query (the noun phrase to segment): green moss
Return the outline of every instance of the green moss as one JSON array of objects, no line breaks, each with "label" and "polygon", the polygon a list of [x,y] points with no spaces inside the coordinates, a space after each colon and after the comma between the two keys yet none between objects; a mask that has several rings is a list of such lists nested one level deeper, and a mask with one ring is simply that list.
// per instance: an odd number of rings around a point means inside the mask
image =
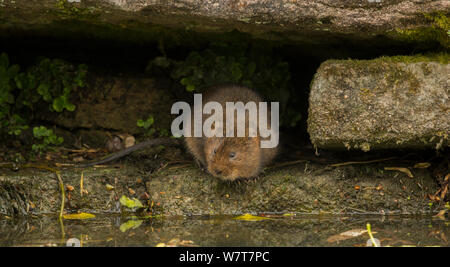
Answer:
[{"label": "green moss", "polygon": [[413,94],[417,92],[420,85],[420,83],[415,74],[405,69],[390,63],[418,63],[422,62],[421,67],[425,75],[430,74],[431,70],[427,63],[430,62],[438,62],[442,64],[448,64],[450,56],[449,53],[439,53],[424,55],[420,54],[413,56],[399,56],[387,57],[385,56],[370,60],[329,60],[323,64],[326,66],[329,64],[334,64],[345,63],[345,69],[343,70],[336,68],[324,68],[328,76],[339,75],[334,72],[341,71],[345,71],[348,69],[352,69],[357,71],[363,75],[378,75],[384,79],[387,83],[387,85],[381,88],[380,87],[370,88],[360,88],[360,95],[363,97],[370,97],[374,96],[374,93],[381,93],[388,89],[395,90],[396,87],[406,82],[408,83],[409,93]]},{"label": "green moss", "polygon": [[424,14],[425,18],[426,18],[434,23],[432,24],[437,28],[444,30],[447,35],[450,35],[448,32],[449,29],[450,31],[450,19],[448,16],[441,12],[437,12],[437,13]]},{"label": "green moss", "polygon": [[440,52],[442,53],[419,54],[412,56],[399,56],[385,57],[381,57],[375,60],[379,60],[389,62],[397,62],[408,63],[429,62],[438,62],[442,64],[448,64],[448,63],[450,59],[450,54],[445,52]]},{"label": "green moss", "polygon": [[436,12],[438,13],[423,14],[424,18],[431,25],[429,26],[411,29],[396,29],[396,31],[390,34],[395,39],[406,42],[414,42],[427,43],[436,42],[440,44],[444,49],[450,49],[450,19],[448,15],[441,12]]},{"label": "green moss", "polygon": [[[367,98],[373,97],[388,90],[393,90],[394,94],[397,87],[408,83],[409,93],[413,94],[417,92],[420,85],[420,83],[416,76],[411,72],[395,64],[388,64],[391,63],[402,63],[419,62],[439,60],[444,61],[446,57],[439,55],[434,55],[429,57],[420,55],[416,56],[381,57],[373,60],[336,60],[326,61],[330,64],[337,64],[344,63],[343,68],[326,68],[326,76],[343,75],[334,72],[344,72],[350,69],[367,76],[377,76],[386,81],[387,85],[381,87],[377,86],[373,88],[360,88],[360,97]],[[427,73],[430,72],[429,68]]]},{"label": "green moss", "polygon": [[80,8],[79,3],[70,3],[66,0],[57,0],[55,4],[57,16],[61,18],[69,18],[82,19],[91,18],[95,17],[95,8],[87,8],[81,7]]},{"label": "green moss", "polygon": [[351,59],[347,60],[331,59],[324,62],[324,66],[328,65],[332,65],[336,63],[346,62],[346,64],[351,63],[353,67],[358,68],[367,66],[371,62],[375,63],[371,69],[371,71],[377,71],[375,70],[383,71],[385,66],[380,66],[380,64],[385,63],[408,63],[431,62],[438,62],[442,64],[448,64],[450,59],[450,53],[444,52],[439,53],[419,54],[408,56],[401,55],[393,56],[382,56],[374,59],[366,60],[355,60]]}]

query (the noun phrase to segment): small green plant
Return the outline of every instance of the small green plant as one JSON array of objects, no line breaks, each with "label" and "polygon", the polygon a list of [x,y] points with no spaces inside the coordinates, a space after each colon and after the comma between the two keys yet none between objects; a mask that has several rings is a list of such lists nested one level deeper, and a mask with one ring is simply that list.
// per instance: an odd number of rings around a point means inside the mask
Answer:
[{"label": "small green plant", "polygon": [[34,152],[41,153],[51,148],[51,146],[55,145],[59,145],[63,143],[63,138],[61,137],[56,136],[51,129],[47,129],[47,128],[43,126],[38,126],[40,127],[34,127],[33,130],[33,136],[37,139],[42,141],[41,143],[32,145],[32,149]]},{"label": "small green plant", "polygon": [[289,64],[276,55],[272,48],[259,47],[255,47],[248,45],[234,45],[216,44],[211,47],[202,51],[193,51],[182,61],[178,61],[165,57],[157,57],[151,61],[147,67],[147,72],[152,73],[161,73],[161,70],[165,70],[173,80],[178,81],[183,85],[188,92],[203,92],[208,87],[221,84],[240,84],[256,90],[266,99],[270,101],[276,101],[280,103],[281,125],[295,126],[301,118],[300,113],[295,109],[296,105],[292,103],[291,94],[292,89]]},{"label": "small green plant", "polygon": [[137,122],[137,126],[143,128],[145,131],[145,135],[149,136],[153,135],[158,132],[160,137],[167,136],[169,136],[169,131],[166,129],[162,129],[155,127],[154,123],[154,119],[152,115],[149,115],[147,119],[146,120],[140,119]]},{"label": "small green plant", "polygon": [[8,130],[8,134],[11,135],[17,136],[21,135],[23,131],[29,129],[29,127],[30,126],[26,125],[26,121],[23,118],[16,114],[14,114],[10,117],[12,118],[7,122]]},{"label": "small green plant", "polygon": [[[26,74],[19,75],[18,80],[18,89],[28,89],[22,85],[32,82],[31,85],[37,86],[35,90],[41,97],[44,101],[50,103],[49,107],[50,111],[62,112],[65,109],[69,111],[74,111],[76,106],[69,102],[70,93],[80,87],[84,87],[86,77],[87,69],[86,65],[81,64],[77,68],[61,60],[56,59],[52,60],[44,58]],[[36,79],[37,84],[34,83]]]},{"label": "small green plant", "polygon": [[140,118],[137,122],[137,126],[141,127],[147,130],[153,125],[154,121],[154,119],[152,115],[149,115],[149,116],[145,121],[141,119]]},{"label": "small green plant", "polygon": [[138,119],[137,124],[137,126],[142,128],[146,131],[146,135],[153,135],[156,131],[157,130],[153,127],[152,126],[154,123],[154,119],[152,115],[149,115],[147,119],[146,120],[140,119]]},{"label": "small green plant", "polygon": [[[70,102],[70,95],[79,88],[86,86],[86,81],[87,69],[86,65],[74,66],[61,60],[44,58],[40,60],[26,71],[21,72],[19,65],[11,65],[8,57],[6,53],[0,54],[0,137],[9,136],[20,136],[24,131],[29,129],[34,117],[35,111],[47,108],[51,112],[75,111],[75,105]],[[46,131],[48,136],[40,135],[41,132],[45,133],[43,129],[38,127],[38,130],[33,129],[33,134],[37,137],[43,139],[43,143],[34,146],[32,150],[43,151],[50,145],[54,145],[59,144],[60,139]]]}]

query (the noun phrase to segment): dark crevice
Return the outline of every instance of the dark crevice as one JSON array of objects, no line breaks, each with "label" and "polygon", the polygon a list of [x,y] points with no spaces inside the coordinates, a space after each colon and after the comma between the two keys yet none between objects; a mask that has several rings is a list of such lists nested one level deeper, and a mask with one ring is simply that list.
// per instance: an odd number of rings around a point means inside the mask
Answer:
[{"label": "dark crevice", "polygon": [[[43,35],[16,34],[8,37],[0,37],[0,51],[8,53],[11,62],[20,65],[25,68],[35,63],[39,57],[60,58],[75,64],[87,64],[92,72],[105,73],[113,76],[122,74],[145,77],[145,70],[150,60],[165,53],[168,57],[178,60],[182,60],[192,51],[201,51],[208,47],[212,42],[226,42],[230,43],[245,42],[259,46],[272,46],[274,53],[289,64],[294,97],[299,104],[298,110],[302,115],[301,121],[294,127],[283,128],[282,131],[301,140],[300,145],[310,147],[309,138],[306,128],[308,105],[309,87],[314,74],[322,62],[328,59],[371,59],[382,56],[403,55],[409,55],[437,50],[438,46],[432,43],[427,46],[416,46],[387,40],[386,37],[377,36],[369,40],[357,40],[349,38],[332,36],[330,40],[324,39],[320,45],[315,45],[286,42],[270,41],[252,38],[248,35],[235,31],[222,35],[192,33],[190,40],[185,43],[172,43],[160,40],[139,42],[122,40],[115,40],[81,36],[76,36],[57,37],[51,34]],[[60,127],[64,130],[74,132],[80,130],[99,130],[115,132],[115,129],[83,128],[70,129],[66,127]],[[185,97],[187,93],[172,92],[177,96]],[[160,83],[159,77],[156,77],[156,83]],[[161,77],[165,84],[167,77]],[[172,90],[178,86],[169,86]],[[339,42],[335,41],[340,38]]]}]

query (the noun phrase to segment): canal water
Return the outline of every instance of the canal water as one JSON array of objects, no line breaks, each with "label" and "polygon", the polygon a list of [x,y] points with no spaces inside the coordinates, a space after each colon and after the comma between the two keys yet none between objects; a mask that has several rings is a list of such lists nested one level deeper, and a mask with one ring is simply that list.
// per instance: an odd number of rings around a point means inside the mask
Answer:
[{"label": "canal water", "polygon": [[372,246],[374,241],[379,246],[450,246],[450,221],[449,217],[423,216],[396,216],[362,215],[335,216],[290,214],[272,214],[260,216],[204,216],[144,218],[106,214],[95,214],[94,218],[79,220],[58,220],[57,215],[15,218],[0,216],[0,246],[24,246],[28,247],[51,246],[81,246],[85,247],[98,246],[114,247],[127,246],[181,246],[194,247],[239,246],[269,246],[273,247],[284,246],[292,247],[305,246],[336,246],[357,247]]}]

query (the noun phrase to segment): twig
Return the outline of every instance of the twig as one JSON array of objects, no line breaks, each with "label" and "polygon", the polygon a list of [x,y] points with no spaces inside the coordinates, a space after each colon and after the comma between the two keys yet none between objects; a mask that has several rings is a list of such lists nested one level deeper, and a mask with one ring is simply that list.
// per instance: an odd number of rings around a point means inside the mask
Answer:
[{"label": "twig", "polygon": [[408,177],[412,178],[414,177],[411,172],[408,168],[400,167],[384,167],[384,170],[392,170],[399,171],[405,173]]},{"label": "twig", "polygon": [[351,209],[359,212],[366,213],[370,213],[364,210],[351,207],[347,207],[344,209],[348,209],[346,208]]},{"label": "twig", "polygon": [[102,151],[102,149],[74,149],[62,148],[59,150],[62,150],[73,153],[97,153]]},{"label": "twig", "polygon": [[164,169],[169,163],[165,163],[164,165],[158,168],[155,172],[156,173],[157,173]]},{"label": "twig", "polygon": [[379,159],[367,161],[355,161],[340,163],[333,164],[329,165],[332,167],[336,167],[348,165],[359,164],[367,164],[372,163],[385,161],[397,158],[395,157],[391,157],[389,158]]},{"label": "twig", "polygon": [[83,187],[84,173],[82,170],[81,174],[80,183],[80,194],[81,198],[83,195],[83,191],[84,191]]},{"label": "twig", "polygon": [[184,163],[188,163],[186,164],[176,165],[169,168],[168,168],[169,170],[174,169],[175,169],[192,165],[192,161],[171,161],[166,163],[155,171],[157,173],[161,171],[167,167],[168,165]]},{"label": "twig", "polygon": [[287,162],[285,162],[271,166],[266,169],[269,169],[281,167],[292,165],[294,165],[298,163],[307,162],[308,160],[301,159],[303,160],[298,160]]},{"label": "twig", "polygon": [[193,164],[191,163],[189,164],[185,164],[173,166],[168,168],[168,170],[171,170],[180,168],[190,166]]},{"label": "twig", "polygon": [[70,163],[55,163],[54,162],[55,166],[60,167],[69,166],[73,166],[76,164]]}]

